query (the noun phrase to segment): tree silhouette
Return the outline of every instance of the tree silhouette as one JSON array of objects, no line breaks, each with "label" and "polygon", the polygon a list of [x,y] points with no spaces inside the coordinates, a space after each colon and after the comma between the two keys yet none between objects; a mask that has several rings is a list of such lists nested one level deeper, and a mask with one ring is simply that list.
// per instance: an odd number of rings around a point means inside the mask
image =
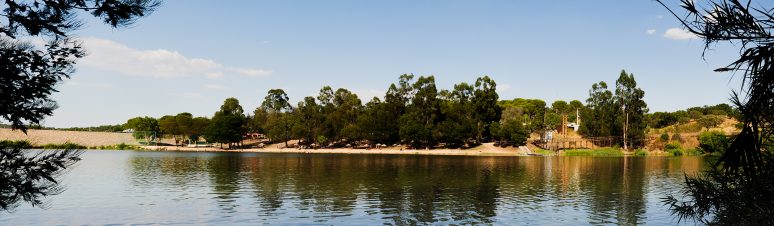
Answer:
[{"label": "tree silhouette", "polygon": [[742,86],[739,93],[733,92],[732,100],[740,112],[743,127],[741,132],[733,138],[731,145],[712,167],[701,175],[694,177],[686,177],[686,186],[682,192],[688,199],[684,201],[669,195],[664,201],[680,219],[688,218],[707,223],[743,225],[774,225],[774,218],[769,217],[774,213],[774,170],[772,166],[772,146],[774,139],[774,61],[774,37],[771,33],[774,28],[774,8],[769,4],[753,4],[752,1],[742,2],[735,0],[716,0],[699,3],[689,0],[682,0],[682,8],[686,11],[686,15],[681,17],[661,1],[657,1],[678,18],[686,29],[703,40],[705,44],[705,52],[717,43],[728,42],[740,48],[740,57],[730,64],[715,71],[737,73],[742,75]]},{"label": "tree silhouette", "polygon": [[[47,1],[5,0],[0,6],[0,98],[0,117],[11,123],[11,129],[19,129],[26,133],[28,124],[39,124],[44,117],[50,116],[57,105],[49,96],[56,91],[55,86],[64,79],[70,77],[77,59],[86,55],[79,41],[70,38],[68,33],[80,27],[81,23],[75,18],[80,13],[88,13],[113,27],[122,27],[132,24],[137,18],[147,15],[161,3],[157,0],[69,0]],[[0,147],[0,209],[10,211],[22,201],[38,206],[43,203],[42,198],[60,191],[57,186],[56,176],[77,161],[80,151],[68,150],[52,153],[40,153],[32,156],[25,154],[24,147],[3,142]],[[29,42],[33,38],[42,38],[48,43],[43,46],[36,46]]]}]

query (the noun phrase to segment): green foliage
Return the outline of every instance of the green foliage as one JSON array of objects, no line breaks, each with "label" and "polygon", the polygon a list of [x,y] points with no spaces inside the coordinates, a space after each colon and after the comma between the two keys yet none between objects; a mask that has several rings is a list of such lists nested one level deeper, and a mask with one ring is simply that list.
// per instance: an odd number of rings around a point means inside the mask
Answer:
[{"label": "green foliage", "polygon": [[545,116],[545,120],[544,125],[545,125],[547,129],[552,130],[557,129],[561,126],[567,126],[565,125],[561,125],[562,120],[560,115],[554,112],[548,112]]},{"label": "green foliage", "polygon": [[[476,139],[479,143],[484,139],[491,136],[491,131],[488,130],[490,124],[500,120],[502,109],[498,104],[499,96],[496,91],[496,82],[488,76],[478,77],[475,83],[475,88],[470,102],[474,118],[466,118],[469,124],[475,122]],[[467,99],[467,96],[461,96],[461,99]],[[466,125],[461,125],[461,127],[466,127]],[[457,88],[455,85],[455,91]],[[463,105],[468,103],[462,103]]]},{"label": "green foliage", "polygon": [[616,148],[601,148],[599,149],[572,149],[564,150],[563,153],[564,156],[623,156],[624,154],[620,149]]},{"label": "green foliage", "polygon": [[15,141],[9,140],[3,140],[1,141],[0,142],[0,147],[12,148],[19,149],[28,149],[33,148],[32,144],[29,141],[25,140],[19,140]]},{"label": "green foliage", "polygon": [[521,112],[517,115],[522,115],[522,122],[526,124],[526,128],[528,132],[541,131],[545,129],[544,118],[546,111],[546,105],[545,101],[537,99],[527,99],[518,98],[511,100],[502,100],[497,103],[504,109],[510,108],[514,111]]},{"label": "green foliage", "polygon": [[666,144],[664,150],[665,148],[665,152],[666,152],[673,156],[682,156],[684,152],[684,151],[681,144],[678,142],[671,142],[667,144]]},{"label": "green foliage", "polygon": [[645,156],[649,155],[649,152],[647,150],[643,149],[637,149],[634,153],[635,156]]},{"label": "green foliage", "polygon": [[[0,16],[4,18],[0,26],[0,85],[0,118],[12,124],[11,128],[27,132],[27,124],[38,125],[46,116],[50,116],[58,106],[49,96],[57,91],[56,86],[64,79],[69,79],[75,68],[76,60],[86,55],[79,42],[68,37],[70,32],[82,25],[77,16],[84,12],[100,19],[114,28],[129,25],[137,19],[151,12],[160,3],[152,0],[126,1],[100,1],[92,0],[70,1],[21,1],[9,0],[4,2]],[[40,153],[33,156],[25,155],[21,147],[5,143],[0,143],[0,200],[0,210],[9,211],[17,206],[20,200],[35,206],[44,205],[43,198],[61,191],[56,179],[63,171],[79,160],[79,151],[68,149],[56,152]],[[37,48],[30,42],[41,41],[46,42],[45,47]]]},{"label": "green foliage", "polygon": [[260,120],[264,120],[262,126],[272,140],[284,141],[287,147],[287,141],[292,138],[292,130],[296,122],[295,118],[290,112],[293,110],[289,103],[288,104],[289,99],[286,93],[281,89],[272,89],[267,92],[267,95],[261,105],[256,111],[256,117],[261,116]]},{"label": "green foliage", "polygon": [[552,156],[556,154],[554,151],[542,149],[536,149],[532,151],[535,153],[533,154],[537,154],[545,156]]},{"label": "green foliage", "polygon": [[121,144],[113,145],[106,145],[95,147],[94,146],[95,149],[104,150],[141,150],[143,149],[139,146],[134,145],[130,145],[123,143],[119,143]]},{"label": "green foliage", "polygon": [[21,142],[0,141],[0,176],[0,210],[5,211],[10,211],[19,206],[19,202],[23,201],[35,206],[40,206],[45,204],[43,198],[52,195],[58,194],[62,189],[55,179],[68,168],[80,160],[79,156],[82,151],[74,149],[68,149],[52,151],[38,152],[34,154],[24,151],[30,144]]},{"label": "green foliage", "polygon": [[398,124],[397,121],[401,111],[399,105],[395,103],[386,102],[382,102],[377,98],[375,98],[365,105],[363,113],[358,117],[357,122],[359,128],[362,128],[362,134],[365,139],[381,144],[394,144],[400,141]]},{"label": "green foliage", "polygon": [[437,142],[432,135],[435,126],[440,117],[440,101],[438,98],[438,92],[435,84],[435,80],[433,76],[425,77],[421,75],[412,86],[415,94],[407,108],[407,113],[400,117],[399,122],[400,126],[399,131],[400,137],[410,145],[414,147],[433,147]]},{"label": "green foliage", "polygon": [[492,123],[492,129],[494,138],[501,141],[505,141],[517,146],[525,145],[528,137],[528,134],[520,121],[516,120],[507,120],[497,123]]},{"label": "green foliage", "polygon": [[669,134],[665,132],[666,133],[662,133],[659,138],[660,143],[661,142],[665,142],[669,141],[670,136],[669,135]]},{"label": "green foliage", "polygon": [[125,128],[132,129],[136,131],[159,131],[159,124],[157,119],[150,117],[146,116],[144,117],[136,117],[128,120],[123,126]]},{"label": "green foliage", "polygon": [[726,150],[729,146],[731,142],[728,138],[723,132],[717,131],[706,131],[699,134],[698,139],[699,143],[699,147],[703,152],[708,153],[722,152]]},{"label": "green foliage", "polygon": [[580,127],[579,133],[587,137],[603,137],[613,135],[615,130],[614,128],[615,118],[615,114],[621,110],[614,105],[613,94],[608,88],[607,83],[601,81],[598,83],[593,84],[589,92],[589,97],[586,101],[586,108],[581,113],[582,122],[583,126]]},{"label": "green foliage", "polygon": [[74,131],[81,131],[102,132],[120,132],[124,130],[125,129],[122,125],[118,124],[120,125],[105,125],[90,127],[79,127],[61,128],[55,130]]},{"label": "green foliage", "polygon": [[43,148],[46,149],[63,149],[67,150],[74,149],[87,149],[87,147],[82,145],[69,142],[66,142],[62,144],[47,144],[43,145]]},{"label": "green foliage", "polygon": [[[39,124],[44,117],[52,115],[54,109],[58,107],[55,101],[50,98],[51,93],[57,92],[56,85],[64,79],[69,79],[74,70],[77,59],[86,56],[85,52],[78,41],[68,37],[70,32],[76,29],[82,24],[77,16],[83,11],[101,19],[112,27],[117,27],[130,24],[136,19],[149,13],[158,5],[158,1],[98,1],[94,0],[74,1],[9,1],[4,2],[2,8],[4,21],[0,26],[0,82],[0,95],[0,118],[11,123],[13,128],[26,132],[27,124]],[[36,48],[32,43],[35,39],[45,41],[46,47]]]},{"label": "green foliage", "polygon": [[712,115],[703,115],[696,120],[697,122],[700,126],[708,129],[717,127],[719,125],[724,121],[725,117],[726,116]]},{"label": "green foliage", "polygon": [[216,112],[208,126],[205,133],[208,142],[219,143],[229,143],[229,144],[241,142],[245,131],[244,123],[246,119],[242,112],[242,108],[239,104],[238,100],[234,98],[227,98],[221,107],[221,111]]},{"label": "green foliage", "polygon": [[617,121],[618,127],[622,129],[623,139],[625,149],[629,146],[640,147],[644,145],[645,135],[645,130],[647,123],[644,116],[648,110],[647,105],[643,99],[645,94],[643,90],[638,88],[633,74],[628,74],[623,69],[620,75],[616,82],[615,98],[616,106],[621,108],[621,114],[618,114]]}]

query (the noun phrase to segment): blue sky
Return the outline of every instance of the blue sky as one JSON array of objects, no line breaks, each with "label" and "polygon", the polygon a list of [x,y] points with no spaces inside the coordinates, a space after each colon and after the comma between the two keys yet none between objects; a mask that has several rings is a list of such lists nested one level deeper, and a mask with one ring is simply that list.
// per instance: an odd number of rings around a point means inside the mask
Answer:
[{"label": "blue sky", "polygon": [[496,80],[501,99],[524,98],[540,98],[547,101],[576,99],[584,101],[592,84],[599,81],[613,83],[622,68],[634,74],[651,111],[670,111],[693,106],[728,102],[729,93],[738,87],[738,79],[711,70],[732,61],[735,51],[725,45],[707,53],[706,60],[701,58],[702,42],[682,32],[678,23],[664,8],[652,1],[308,1],[218,1],[168,0],[149,17],[143,18],[129,28],[113,29],[85,16],[86,27],[75,32],[91,54],[79,62],[76,73],[59,87],[60,92],[53,96],[60,106],[45,122],[44,126],[65,127],[124,123],[127,118],[146,115],[156,117],[183,112],[210,117],[227,97],[236,97],[248,112],[259,105],[270,88],[284,88],[294,103],[309,95],[315,95],[323,85],[351,89],[366,102],[374,96],[382,97],[389,84],[395,82],[400,74],[435,75],[439,88],[451,88],[454,83],[473,82],[479,76],[488,75]]}]

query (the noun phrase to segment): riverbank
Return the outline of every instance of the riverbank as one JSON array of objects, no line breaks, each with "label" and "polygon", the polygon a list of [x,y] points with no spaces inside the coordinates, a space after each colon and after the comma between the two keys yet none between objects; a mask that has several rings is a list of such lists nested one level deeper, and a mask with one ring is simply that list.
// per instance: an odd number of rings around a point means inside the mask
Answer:
[{"label": "riverbank", "polygon": [[243,152],[266,153],[287,153],[310,154],[377,154],[400,155],[436,155],[459,156],[524,156],[530,154],[517,148],[505,148],[495,147],[490,144],[485,144],[471,149],[403,149],[395,148],[373,149],[357,149],[347,148],[325,149],[307,149],[285,148],[270,147],[264,148],[228,149],[223,149],[211,147],[199,147],[195,148],[191,147],[163,146],[141,146],[142,150],[157,151],[170,151],[193,152]]}]

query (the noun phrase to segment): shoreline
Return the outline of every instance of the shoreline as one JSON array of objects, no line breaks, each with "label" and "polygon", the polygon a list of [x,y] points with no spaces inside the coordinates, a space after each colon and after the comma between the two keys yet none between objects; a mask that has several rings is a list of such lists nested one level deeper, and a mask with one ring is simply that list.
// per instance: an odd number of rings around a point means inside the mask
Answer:
[{"label": "shoreline", "polygon": [[395,155],[434,155],[457,156],[527,156],[529,155],[518,150],[478,148],[468,149],[432,149],[428,150],[418,149],[407,149],[403,150],[389,149],[350,149],[346,148],[328,149],[306,149],[284,148],[259,148],[237,149],[223,149],[211,147],[203,148],[182,147],[172,146],[143,146],[139,150],[148,151],[166,151],[189,152],[229,152],[252,153],[285,153],[308,154],[372,154]]}]

